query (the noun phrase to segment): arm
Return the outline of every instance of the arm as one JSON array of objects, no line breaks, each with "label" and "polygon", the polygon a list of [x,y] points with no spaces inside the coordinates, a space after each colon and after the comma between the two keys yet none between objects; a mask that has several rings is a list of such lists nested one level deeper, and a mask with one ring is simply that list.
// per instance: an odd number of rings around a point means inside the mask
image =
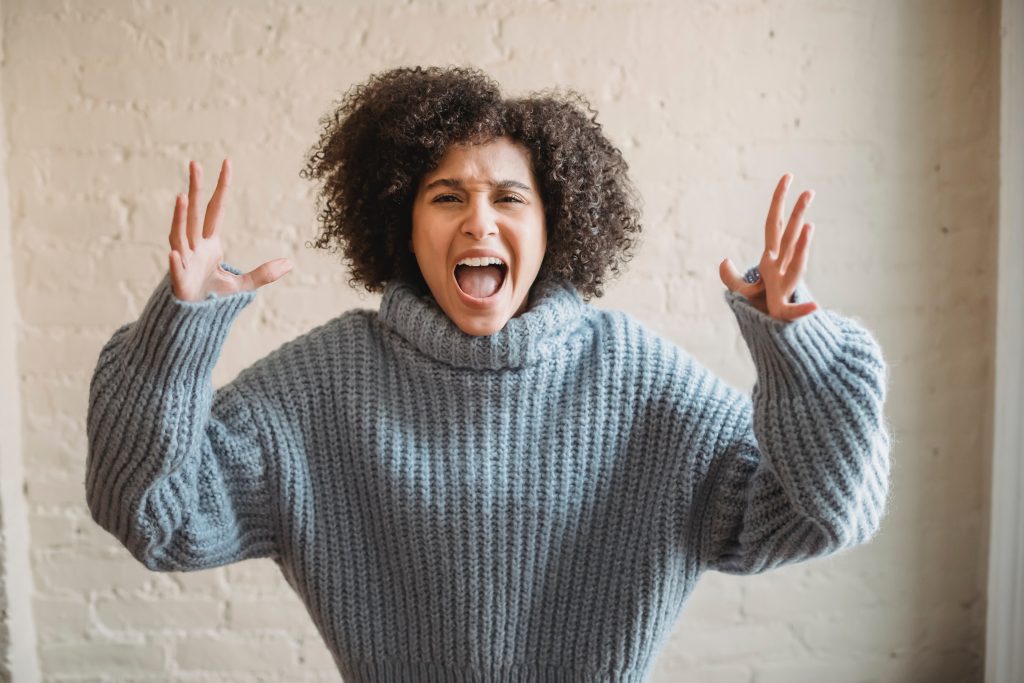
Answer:
[{"label": "arm", "polygon": [[[700,547],[703,567],[729,573],[754,573],[847,548],[866,541],[878,530],[887,502],[891,436],[882,416],[888,375],[880,348],[868,331],[853,321],[822,308],[793,321],[779,321],[758,310],[742,295],[729,291],[724,294],[738,321],[758,373],[751,399],[731,391],[726,428],[715,448],[701,495]],[[798,288],[795,301],[810,299],[806,287]]]},{"label": "arm", "polygon": [[278,552],[268,488],[266,456],[243,393],[236,381],[214,392],[211,385],[212,371],[234,317],[255,298],[255,291],[245,291],[201,301],[183,301],[174,296],[166,275],[147,303],[139,320],[118,329],[102,349],[91,381],[87,419],[88,449],[85,486],[88,505],[94,520],[113,535],[148,569],[189,571],[218,566],[249,558],[275,556]]}]

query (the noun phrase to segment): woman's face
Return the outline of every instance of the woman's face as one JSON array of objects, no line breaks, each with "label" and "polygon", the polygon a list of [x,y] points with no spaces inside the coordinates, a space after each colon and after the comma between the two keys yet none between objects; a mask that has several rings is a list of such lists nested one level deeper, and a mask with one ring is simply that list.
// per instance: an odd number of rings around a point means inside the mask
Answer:
[{"label": "woman's face", "polygon": [[[539,271],[545,253],[547,239],[543,205],[526,148],[504,136],[485,144],[452,146],[436,167],[422,178],[413,205],[411,246],[422,274],[437,303],[462,331],[471,335],[490,335],[502,329],[508,320],[526,310],[530,289]],[[486,265],[486,257],[499,258],[503,265]],[[467,257],[477,259],[468,264],[458,265]]]}]

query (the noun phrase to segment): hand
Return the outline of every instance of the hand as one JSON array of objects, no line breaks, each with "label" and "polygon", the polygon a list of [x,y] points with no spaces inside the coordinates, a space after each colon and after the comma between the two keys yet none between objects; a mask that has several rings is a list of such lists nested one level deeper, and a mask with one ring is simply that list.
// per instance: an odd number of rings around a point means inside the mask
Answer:
[{"label": "hand", "polygon": [[248,273],[236,275],[220,267],[223,257],[223,249],[218,228],[221,216],[224,196],[230,184],[230,166],[228,160],[224,159],[216,188],[207,208],[203,223],[200,229],[198,211],[200,198],[201,168],[197,162],[191,161],[189,167],[190,173],[189,192],[187,197],[181,194],[177,195],[169,239],[171,250],[168,255],[173,294],[179,299],[187,301],[203,301],[211,292],[219,296],[252,290],[276,280],[290,271],[292,267],[288,259],[281,258],[266,262]]},{"label": "hand", "polygon": [[719,266],[721,280],[732,291],[742,294],[758,309],[776,319],[790,321],[811,313],[819,308],[818,304],[812,301],[795,304],[789,302],[805,271],[814,226],[810,223],[802,223],[804,214],[814,195],[813,190],[803,192],[797,200],[784,234],[781,235],[785,196],[793,177],[787,173],[780,180],[775,190],[765,227],[765,249],[759,263],[760,279],[754,283],[747,283],[727,257]]}]

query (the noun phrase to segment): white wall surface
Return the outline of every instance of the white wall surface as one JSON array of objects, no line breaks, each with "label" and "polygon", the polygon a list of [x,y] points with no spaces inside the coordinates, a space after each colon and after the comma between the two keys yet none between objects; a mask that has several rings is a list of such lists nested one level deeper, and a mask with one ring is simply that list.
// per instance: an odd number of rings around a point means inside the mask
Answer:
[{"label": "white wall surface", "polygon": [[880,339],[892,371],[887,414],[896,433],[891,509],[876,540],[846,553],[747,578],[704,575],[657,664],[654,681],[781,683],[832,681],[940,682],[982,680],[990,448],[998,154],[998,3],[978,0],[706,0],[457,2],[114,0],[102,2],[4,0],[3,104],[10,150],[6,160],[16,314],[0,306],[1,324],[16,326],[18,372],[0,392],[19,396],[34,606],[40,664],[46,681],[336,681],[340,678],[304,609],[268,560],[192,574],[149,573],[91,521],[83,497],[87,387],[100,348],[118,326],[135,318],[164,271],[174,194],[187,189],[187,160],[200,159],[211,187],[221,157],[234,161],[234,180],[224,226],[228,261],[244,270],[281,255],[293,259],[294,272],[265,290],[237,320],[213,378],[217,387],[277,346],[353,306],[376,308],[379,299],[349,290],[339,260],[303,246],[315,235],[313,188],[297,176],[321,116],[349,86],[388,66],[469,62],[490,72],[513,94],[551,86],[575,87],[591,98],[609,135],[623,150],[645,202],[645,238],[629,270],[596,305],[629,310],[742,389],[753,385],[753,364],[723,297],[716,265],[727,256],[743,266],[757,262],[771,189],[783,171],[795,173],[795,188],[817,190],[811,216],[817,226],[806,280],[821,305],[860,319]]},{"label": "white wall surface", "polygon": [[[0,109],[0,683],[34,683],[39,680],[32,601],[33,585],[29,560],[30,545],[28,515],[28,502],[23,487],[25,477],[21,437],[20,388],[17,357],[17,336],[20,323],[15,297],[16,287],[14,275],[6,162],[8,151],[4,111]],[[6,87],[7,71],[0,66],[0,98]],[[0,17],[5,14],[5,2],[0,1]],[[0,42],[4,36],[4,27],[0,24]],[[3,46],[0,44],[0,63],[3,63]]]}]

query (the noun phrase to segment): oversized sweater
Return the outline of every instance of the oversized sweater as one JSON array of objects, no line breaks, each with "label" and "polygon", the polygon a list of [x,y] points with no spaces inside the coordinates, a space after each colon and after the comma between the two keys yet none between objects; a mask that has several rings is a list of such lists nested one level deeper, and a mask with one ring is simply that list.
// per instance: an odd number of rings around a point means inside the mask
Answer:
[{"label": "oversized sweater", "polygon": [[136,321],[120,327],[103,347],[90,385],[85,493],[93,518],[151,571],[193,571],[253,558],[272,558],[307,608],[346,681],[644,681],[701,572],[754,573],[851,547],[873,536],[886,509],[891,438],[882,414],[887,372],[878,343],[859,323],[824,308],[789,323],[773,319],[733,292],[724,292],[757,368],[752,397],[734,389],[685,352],[627,314],[592,307],[566,282],[535,283],[528,309],[491,336],[473,337],[460,331],[430,297],[397,280],[386,287],[379,310],[350,310],[282,345],[214,391],[210,376],[232,322],[257,294],[252,291],[187,303],[174,297],[166,274]]}]

